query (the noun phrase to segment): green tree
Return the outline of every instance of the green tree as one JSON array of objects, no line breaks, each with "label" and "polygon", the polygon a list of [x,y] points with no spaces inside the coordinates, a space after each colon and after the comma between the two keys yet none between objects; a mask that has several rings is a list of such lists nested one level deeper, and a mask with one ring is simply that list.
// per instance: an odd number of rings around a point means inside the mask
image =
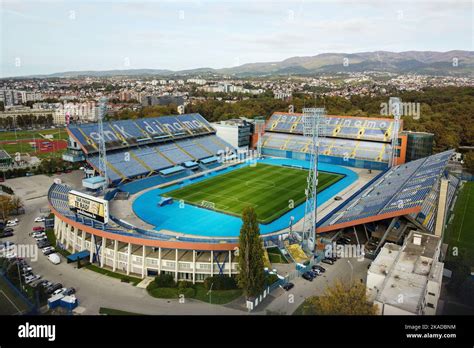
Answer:
[{"label": "green tree", "polygon": [[464,163],[466,168],[469,172],[474,173],[474,152],[472,151],[465,153],[464,156]]},{"label": "green tree", "polygon": [[257,220],[257,216],[252,206],[244,208],[242,216],[243,224],[240,231],[239,242],[239,252],[238,261],[239,267],[238,284],[243,289],[246,296],[251,297],[257,296],[264,288],[265,284],[264,263],[264,253],[260,236],[260,232]]},{"label": "green tree", "polygon": [[308,298],[303,305],[302,314],[305,315],[375,315],[377,312],[377,306],[369,302],[367,298],[365,285],[360,283],[356,283],[346,287],[342,282],[338,281],[332,286],[327,288],[322,296],[317,296]]},{"label": "green tree", "polygon": [[21,198],[15,195],[11,197],[11,206],[14,211],[18,214],[19,210],[24,206]]}]

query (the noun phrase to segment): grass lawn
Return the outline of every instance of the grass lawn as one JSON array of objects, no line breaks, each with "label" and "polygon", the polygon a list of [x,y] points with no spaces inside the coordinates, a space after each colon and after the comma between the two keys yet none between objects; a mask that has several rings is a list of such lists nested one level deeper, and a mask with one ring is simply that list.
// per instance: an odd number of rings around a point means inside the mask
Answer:
[{"label": "grass lawn", "polygon": [[280,248],[273,247],[275,248],[268,248],[267,251],[269,258],[271,263],[282,263],[287,264],[288,262],[284,255],[283,255],[279,249]]},{"label": "grass lawn", "polygon": [[[290,202],[295,207],[305,201],[305,189],[307,185],[307,170],[258,163],[255,167],[248,166],[169,192],[164,195],[193,205],[202,206],[240,217],[244,207],[253,206],[261,223],[269,223],[290,210]],[[318,192],[323,190],[341,179],[344,175],[320,172]],[[203,201],[210,202],[212,207],[207,203],[203,206]]]},{"label": "grass lawn", "polygon": [[129,276],[111,271],[97,266],[92,264],[91,264],[84,266],[84,267],[92,271],[103,274],[110,277],[120,279],[127,282],[131,283],[136,286],[136,285],[142,281],[142,279],[140,278]]},{"label": "grass lawn", "polygon": [[142,314],[136,313],[119,310],[111,308],[102,307],[99,309],[99,313],[103,315],[144,315]]},{"label": "grass lawn", "polygon": [[216,304],[225,304],[230,302],[240,297],[243,293],[241,289],[225,290],[213,290],[210,297],[207,290],[203,284],[194,284],[191,288],[187,288],[180,291],[177,287],[167,288],[148,288],[148,293],[152,296],[157,298],[174,299],[178,299],[180,294],[184,295],[184,299],[194,299],[209,303]]},{"label": "grass lawn", "polygon": [[[451,251],[453,247],[457,247],[471,266],[474,266],[474,186],[474,182],[466,182],[459,193],[453,212],[454,216],[451,222],[447,227],[445,237],[445,242],[447,242]],[[453,252],[448,252],[448,259],[453,258],[452,253]]]}]

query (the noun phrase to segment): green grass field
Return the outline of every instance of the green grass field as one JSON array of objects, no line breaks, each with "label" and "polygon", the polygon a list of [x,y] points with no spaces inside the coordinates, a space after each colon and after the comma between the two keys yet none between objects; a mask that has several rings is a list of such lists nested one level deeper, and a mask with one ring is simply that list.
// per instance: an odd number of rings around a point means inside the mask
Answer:
[{"label": "green grass field", "polygon": [[271,263],[280,263],[287,264],[288,262],[284,255],[281,252],[278,247],[273,247],[267,249],[268,256]]},{"label": "green grass field", "polygon": [[[42,158],[61,157],[65,150],[63,149],[52,152],[42,152],[38,151],[27,142],[24,140],[29,140],[34,141],[34,139],[38,140],[42,139],[47,140],[68,140],[68,135],[66,130],[62,128],[57,128],[53,129],[23,131],[11,132],[13,131],[5,132],[0,132],[0,148],[12,155],[16,154],[18,152],[23,154],[26,153]],[[43,137],[47,135],[52,137],[52,139],[47,139]]]},{"label": "green grass field", "polygon": [[445,240],[448,244],[451,251],[452,247],[457,247],[461,253],[463,253],[466,259],[469,260],[471,265],[474,266],[474,186],[474,182],[466,182],[462,188],[456,202],[454,209],[454,216],[452,221],[447,227]]},{"label": "green grass field", "polygon": [[[305,201],[305,189],[307,185],[307,170],[263,164],[259,163],[255,166],[248,166],[169,192],[165,196],[172,197],[177,200],[182,200],[187,203],[199,206],[203,206],[211,209],[240,217],[244,207],[253,206],[261,223],[269,223],[289,210]],[[344,175],[320,172],[318,191],[323,190],[341,179]]]},{"label": "green grass field", "polygon": [[37,139],[43,139],[42,135],[53,135],[53,140],[67,140],[68,136],[67,131],[63,128],[54,128],[56,129],[34,130],[17,131],[17,132],[12,131],[4,132],[0,132],[0,136],[1,140],[32,139],[36,138]]}]

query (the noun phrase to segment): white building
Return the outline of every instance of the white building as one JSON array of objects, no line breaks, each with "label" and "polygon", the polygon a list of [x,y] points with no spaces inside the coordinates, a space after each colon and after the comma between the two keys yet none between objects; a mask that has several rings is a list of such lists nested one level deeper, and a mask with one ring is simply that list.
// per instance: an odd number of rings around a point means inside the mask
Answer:
[{"label": "white building", "polygon": [[55,110],[54,119],[54,124],[66,124],[66,114],[69,114],[71,120],[82,122],[93,122],[97,121],[98,109],[94,101],[88,101],[81,103],[68,103],[62,104]]},{"label": "white building", "polygon": [[191,79],[187,79],[187,83],[193,83],[199,85],[204,85],[208,82],[206,80],[202,79],[193,78]]},{"label": "white building", "polygon": [[241,119],[232,119],[215,123],[211,123],[213,127],[216,131],[217,136],[223,139],[235,148],[241,151],[248,150],[250,143],[251,133],[251,124]]},{"label": "white building", "polygon": [[367,283],[368,298],[378,306],[379,314],[386,315],[435,315],[441,288],[444,265],[439,259],[442,240],[437,236],[416,231],[412,231],[407,237],[403,246],[390,243],[386,243],[368,270]]}]

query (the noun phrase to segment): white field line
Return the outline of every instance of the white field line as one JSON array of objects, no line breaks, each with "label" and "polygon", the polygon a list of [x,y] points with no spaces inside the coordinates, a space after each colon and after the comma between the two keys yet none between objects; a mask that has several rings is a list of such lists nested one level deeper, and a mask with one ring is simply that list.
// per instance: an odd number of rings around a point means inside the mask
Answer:
[{"label": "white field line", "polygon": [[459,231],[457,241],[459,242],[461,234],[463,227],[464,220],[467,208],[467,207],[469,204],[469,202],[471,190],[468,190],[468,193],[465,206],[464,209],[463,215],[460,228]]},{"label": "white field line", "polygon": [[18,313],[19,313],[23,312],[17,307],[15,303],[10,300],[10,299],[3,290],[0,290],[0,293],[14,306]]}]

